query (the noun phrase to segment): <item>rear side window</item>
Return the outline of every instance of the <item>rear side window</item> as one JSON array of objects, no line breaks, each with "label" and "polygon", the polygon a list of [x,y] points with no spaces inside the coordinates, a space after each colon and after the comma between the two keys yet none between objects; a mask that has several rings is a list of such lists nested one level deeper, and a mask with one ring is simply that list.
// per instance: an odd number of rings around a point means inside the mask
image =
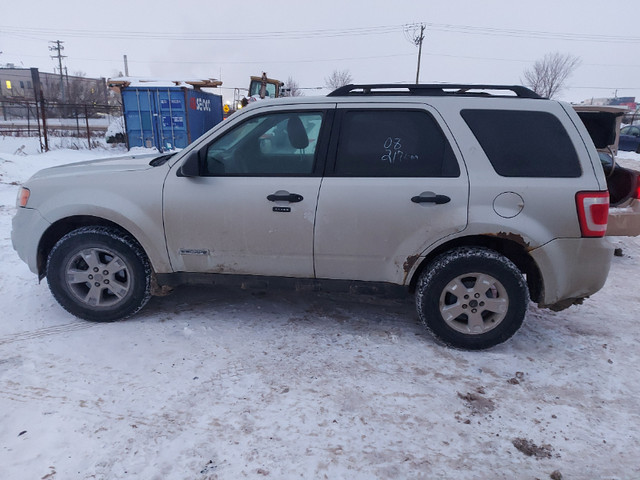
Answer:
[{"label": "rear side window", "polygon": [[545,177],[568,178],[581,176],[581,168],[576,151],[564,127],[557,117],[547,112],[527,111],[467,109],[460,112],[463,118],[477,139],[495,170],[499,175],[507,177]]},{"label": "rear side window", "polygon": [[383,177],[457,177],[460,173],[459,167],[450,145],[439,126],[431,115],[424,111],[390,110],[351,110],[344,112],[340,126],[340,132],[336,157],[335,176]]}]

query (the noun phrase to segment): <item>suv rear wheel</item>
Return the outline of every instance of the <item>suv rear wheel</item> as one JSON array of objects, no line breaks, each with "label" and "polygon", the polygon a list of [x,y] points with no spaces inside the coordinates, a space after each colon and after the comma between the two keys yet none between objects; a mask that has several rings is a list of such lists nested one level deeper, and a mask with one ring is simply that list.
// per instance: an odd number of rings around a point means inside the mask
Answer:
[{"label": "suv rear wheel", "polygon": [[111,321],[130,316],[142,308],[150,298],[150,289],[151,269],[147,258],[142,249],[132,237],[117,229],[105,227],[83,227],[69,233],[59,240],[49,254],[47,266],[47,278],[50,290],[58,302],[68,311],[78,317],[93,321]]},{"label": "suv rear wheel", "polygon": [[481,349],[488,348],[505,341],[517,331],[523,322],[529,300],[528,290],[524,277],[517,267],[509,260],[495,251],[483,248],[464,247],[453,250],[436,257],[424,270],[417,285],[416,296],[417,311],[422,322],[434,335],[447,344],[455,347],[467,349]]}]

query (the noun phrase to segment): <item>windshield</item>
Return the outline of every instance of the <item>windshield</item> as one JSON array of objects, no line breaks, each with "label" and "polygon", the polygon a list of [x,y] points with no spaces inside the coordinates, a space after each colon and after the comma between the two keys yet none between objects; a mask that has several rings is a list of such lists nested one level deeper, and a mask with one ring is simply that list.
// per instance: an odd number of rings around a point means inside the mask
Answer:
[{"label": "windshield", "polygon": [[[249,96],[253,96],[260,95],[261,81],[252,81],[250,88]],[[276,88],[275,84],[267,83],[266,86],[266,97],[275,98],[276,94]]]}]

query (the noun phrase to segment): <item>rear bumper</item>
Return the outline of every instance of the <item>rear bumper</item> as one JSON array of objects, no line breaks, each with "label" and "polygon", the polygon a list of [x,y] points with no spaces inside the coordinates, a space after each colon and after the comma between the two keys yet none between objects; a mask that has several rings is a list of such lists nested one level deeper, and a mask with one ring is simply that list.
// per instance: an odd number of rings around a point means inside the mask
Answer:
[{"label": "rear bumper", "polygon": [[540,306],[546,307],[570,300],[575,300],[587,297],[601,289],[606,281],[613,256],[613,247],[606,238],[579,238],[577,239],[556,239],[532,251],[531,255],[536,262],[541,272],[544,285]]}]

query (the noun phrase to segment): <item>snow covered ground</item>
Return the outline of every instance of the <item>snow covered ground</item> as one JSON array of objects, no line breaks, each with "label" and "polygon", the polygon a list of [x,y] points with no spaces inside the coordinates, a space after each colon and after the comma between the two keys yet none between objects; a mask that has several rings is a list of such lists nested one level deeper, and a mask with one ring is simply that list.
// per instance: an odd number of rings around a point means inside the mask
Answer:
[{"label": "snow covered ground", "polygon": [[[485,352],[462,352],[439,346],[419,325],[411,300],[283,291],[252,291],[218,287],[180,288],[170,297],[154,298],[140,314],[126,321],[99,325],[79,320],[64,312],[11,249],[10,232],[18,184],[38,169],[52,165],[124,153],[120,150],[60,150],[37,155],[37,145],[24,139],[0,138],[0,426],[0,479],[194,479],[289,478],[328,479],[413,478],[474,479],[640,479],[640,351],[639,294],[640,239],[614,238],[611,245],[622,248],[623,256],[615,258],[606,287],[582,305],[557,314],[531,306],[524,325],[511,341]],[[640,155],[622,152],[632,165],[640,161]]]}]

